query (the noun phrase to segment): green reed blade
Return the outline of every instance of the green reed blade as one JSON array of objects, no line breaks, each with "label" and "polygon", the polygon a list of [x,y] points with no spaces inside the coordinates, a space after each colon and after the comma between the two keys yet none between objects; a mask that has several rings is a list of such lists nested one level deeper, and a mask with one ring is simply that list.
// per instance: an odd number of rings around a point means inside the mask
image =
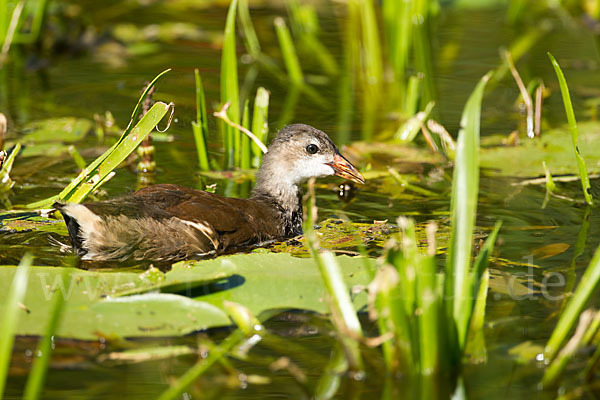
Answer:
[{"label": "green reed blade", "polygon": [[30,42],[38,41],[43,23],[44,22],[46,15],[47,6],[48,0],[37,0],[35,4],[31,26],[31,32],[29,33],[30,37]]},{"label": "green reed blade", "polygon": [[200,74],[198,69],[195,69],[196,104],[196,121],[192,122],[192,127],[194,135],[197,152],[198,155],[199,167],[201,171],[209,171],[210,169],[207,145],[208,130],[205,94]]},{"label": "green reed blade", "polygon": [[[270,93],[264,87],[259,87],[256,94],[254,105],[252,120],[252,133],[263,143],[267,144],[269,130],[268,121],[268,113]],[[260,164],[263,156],[262,150],[253,142],[251,146],[253,156],[252,159],[252,165],[257,168]]]},{"label": "green reed blade", "polygon": [[[51,358],[54,335],[58,327],[62,313],[65,297],[61,290],[57,290],[54,294],[50,317],[44,336],[40,341],[36,352],[35,360],[27,381],[23,398],[26,400],[40,399],[43,388],[49,363]],[[60,277],[61,281],[65,283],[63,287],[69,288],[71,280],[71,270],[65,267]]]},{"label": "green reed blade", "polygon": [[466,103],[461,120],[461,128],[458,137],[453,176],[451,203],[451,235],[446,265],[446,298],[450,299],[452,318],[455,322],[459,349],[463,350],[468,330],[468,324],[472,311],[473,295],[470,274],[473,232],[477,208],[479,180],[479,146],[481,103],[485,86],[490,76],[489,72],[480,81]]},{"label": "green reed blade", "polygon": [[414,75],[409,78],[406,93],[406,98],[404,108],[404,113],[406,117],[412,117],[417,111],[419,106],[419,102],[421,95],[421,88],[423,80],[423,74]]},{"label": "green reed blade", "polygon": [[274,21],[275,29],[288,75],[291,82],[297,85],[301,85],[304,81],[303,75],[290,32],[283,18],[277,17]]},{"label": "green reed blade", "polygon": [[600,279],[600,247],[598,247],[591,261],[583,275],[577,288],[568,302],[558,321],[552,334],[545,347],[544,353],[547,360],[552,361],[556,356],[572,330],[577,320],[584,309],[588,301],[598,286]]},{"label": "green reed blade", "polygon": [[547,53],[551,61],[558,79],[562,96],[564,106],[567,117],[573,145],[574,152],[578,167],[583,193],[587,204],[592,205],[593,201],[590,189],[590,183],[585,162],[578,148],[578,129],[567,83],[564,75],[556,59],[549,53]]},{"label": "green reed blade", "polygon": [[485,315],[490,278],[489,271],[486,269],[479,280],[478,289],[475,293],[476,297],[470,322],[465,348],[462,356],[472,363],[481,363],[487,361],[487,352],[484,331]]},{"label": "green reed blade", "polygon": [[357,340],[363,336],[361,325],[357,315],[338,263],[333,253],[321,251],[316,233],[313,226],[313,219],[316,219],[316,202],[314,192],[314,182],[309,182],[309,194],[305,209],[307,210],[304,223],[304,235],[307,241],[307,245],[314,260],[319,270],[327,293],[329,297],[332,316],[332,321],[338,332],[340,342],[344,347],[349,364],[353,369],[362,370],[363,364]]},{"label": "green reed blade", "polygon": [[73,159],[78,169],[83,170],[87,165],[85,161],[85,160],[81,155],[74,145],[70,145],[67,150],[69,154]]},{"label": "green reed blade", "polygon": [[477,293],[479,289],[479,281],[483,275],[488,266],[489,262],[489,258],[494,248],[500,229],[502,225],[502,220],[497,221],[492,231],[486,239],[473,265],[472,283],[473,287],[472,293]]},{"label": "green reed blade", "polygon": [[78,203],[84,200],[92,191],[97,189],[101,183],[105,181],[111,172],[121,164],[127,158],[158,124],[173,106],[162,102],[156,102],[151,108],[130,131],[128,140],[119,141],[116,146],[108,150],[106,157],[100,155],[99,159],[104,157],[101,162],[96,168],[92,168],[94,163],[83,171],[85,178],[80,184],[71,191],[66,194],[64,190],[59,196],[62,201],[65,201]]},{"label": "green reed blade", "polygon": [[586,309],[579,317],[579,321],[574,333],[566,345],[561,349],[545,371],[542,380],[542,384],[544,388],[554,385],[566,368],[569,361],[575,356],[581,345],[584,345],[583,340],[586,332],[589,328],[592,321],[596,313],[593,309]]},{"label": "green reed blade", "polygon": [[379,31],[373,0],[360,0],[360,13],[363,38],[362,36],[363,54],[365,67],[366,81],[369,85],[375,85],[383,83],[383,76],[382,53],[380,44]]},{"label": "green reed blade", "polygon": [[[250,169],[251,165],[251,157],[250,138],[245,134],[240,131],[236,137],[239,137],[241,142],[239,147],[240,151],[240,168],[245,169]],[[250,131],[250,122],[249,101],[247,98],[244,105],[244,111],[242,121],[242,126]]]},{"label": "green reed blade", "polygon": [[33,256],[29,253],[25,254],[16,270],[4,307],[4,313],[0,320],[0,397],[2,399],[6,383],[13,349],[14,337],[18,322],[19,314],[25,312],[21,307],[25,297],[30,268],[33,262]]},{"label": "green reed blade", "polygon": [[[225,105],[228,101],[230,104],[227,114],[230,120],[235,123],[240,123],[239,87],[238,79],[235,26],[236,18],[237,0],[233,0],[230,4],[226,20],[224,36],[224,41],[221,60],[221,78],[220,82],[221,96],[221,103]],[[224,168],[227,169],[234,167],[234,153],[240,150],[234,148],[234,140],[236,133],[234,128],[223,123],[221,123],[224,135],[224,148],[225,146]]]},{"label": "green reed blade", "polygon": [[489,283],[489,272],[487,269],[489,262],[489,258],[494,248],[500,229],[502,225],[502,221],[497,221],[492,231],[486,239],[473,265],[472,272],[470,279],[471,292],[475,299],[472,304],[465,307],[471,307],[471,309],[465,309],[464,312],[469,315],[466,343],[462,349],[463,354],[468,353],[471,358],[477,361],[483,361],[486,355],[485,338],[482,331],[485,319],[485,313]]},{"label": "green reed blade", "polygon": [[[125,139],[138,138],[137,143],[142,142],[138,134],[143,132],[134,131],[134,126],[147,131],[146,135],[154,128],[160,119],[151,127],[147,126],[148,122],[156,116],[154,115],[146,119],[143,125],[142,122],[146,116],[139,121],[137,120],[142,109],[142,104],[146,97],[149,91],[170,69],[167,69],[155,77],[147,87],[140,97],[132,113],[131,119],[127,127],[117,142],[108,150],[95,160],[74,179],[58,195],[24,206],[27,208],[38,208],[49,207],[52,203],[58,199],[73,201],[71,198],[75,192],[81,188],[92,177],[92,173],[98,169],[100,165],[120,147],[125,143],[125,147],[129,149],[129,153],[125,157],[135,150],[135,147],[131,148],[131,141]],[[162,106],[156,108],[156,113],[163,105],[168,107],[162,115],[164,116],[166,112],[171,106],[159,102]],[[110,164],[111,171],[119,165]],[[123,148],[118,151],[121,153]],[[87,184],[88,188],[91,185]]]},{"label": "green reed blade", "polygon": [[11,14],[9,11],[9,5],[8,7],[9,0],[0,0],[0,48],[4,43],[7,32],[9,20]]},{"label": "green reed blade", "polygon": [[238,10],[245,44],[247,50],[250,55],[257,59],[261,52],[261,47],[253,24],[251,18],[248,4],[248,0],[239,0]]}]

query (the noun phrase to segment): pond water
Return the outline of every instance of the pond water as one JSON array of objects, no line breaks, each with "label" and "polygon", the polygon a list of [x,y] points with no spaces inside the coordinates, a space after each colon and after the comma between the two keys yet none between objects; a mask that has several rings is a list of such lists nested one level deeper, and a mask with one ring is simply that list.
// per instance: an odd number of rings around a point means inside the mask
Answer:
[{"label": "pond water", "polygon": [[[182,11],[164,4],[138,5],[119,10],[118,4],[86,2],[81,5],[81,20],[92,29],[53,54],[22,54],[0,72],[0,111],[6,114],[15,133],[29,122],[50,117],[74,116],[87,118],[111,110],[119,126],[125,126],[143,84],[165,68],[173,69],[159,85],[155,99],[176,102],[175,120],[169,130],[175,141],[155,144],[158,170],[153,177],[154,183],[173,183],[193,187],[202,187],[196,167],[196,152],[190,124],[195,118],[193,68],[200,68],[209,105],[219,103],[220,36],[224,26],[226,9],[218,6]],[[573,289],[572,283],[583,271],[600,241],[598,212],[568,200],[554,198],[542,209],[545,193],[544,185],[516,186],[517,179],[482,176],[477,224],[484,231],[500,218],[504,221],[497,258],[491,263],[493,281],[488,300],[486,320],[487,363],[466,366],[462,376],[467,398],[555,398],[557,390],[537,390],[544,366],[520,361],[511,349],[527,340],[543,346],[552,331],[565,294]],[[452,4],[443,6],[431,29],[437,119],[455,135],[464,103],[480,77],[500,63],[499,48],[506,47],[543,19],[553,27],[527,51],[517,66],[526,81],[540,76],[554,92],[544,103],[544,121],[549,127],[565,124],[564,111],[547,51],[551,51],[561,62],[569,81],[579,119],[590,119],[585,101],[599,95],[597,37],[578,19],[550,12],[523,26],[507,26],[505,8],[468,8]],[[334,345],[328,318],[302,312],[289,312],[276,317],[265,325],[278,337],[254,348],[249,358],[214,368],[191,389],[192,398],[307,398],[328,362]],[[85,398],[153,398],[166,389],[169,379],[183,374],[196,360],[195,355],[133,364],[101,362],[99,356],[117,349],[169,344],[196,344],[205,334],[218,341],[228,333],[223,329],[183,337],[110,343],[58,340],[44,395],[46,399]],[[394,219],[408,214],[421,223],[433,219],[446,226],[450,200],[449,169],[437,180],[433,166],[424,166],[419,185],[435,192],[435,197],[388,188],[384,180],[372,179],[347,204],[337,198],[338,179],[327,179],[317,192],[321,217],[333,214],[359,222]],[[361,140],[361,110],[357,105],[349,135],[339,133],[339,80],[324,78],[316,66],[307,65],[305,73],[327,104],[322,107],[301,93],[288,121],[309,123],[329,133],[336,143]],[[36,201],[57,193],[77,171],[69,155],[41,157],[15,165],[12,176],[17,183],[9,200],[16,205]],[[373,359],[363,381],[344,377],[337,398],[447,397],[451,389],[436,382],[416,383],[407,379],[385,379],[379,351],[366,349],[367,357]],[[512,79],[505,78],[484,98],[481,135],[508,134],[524,123],[516,107],[518,89]],[[132,23],[140,27],[168,21],[190,22],[201,28],[201,38],[152,43],[153,48],[127,47],[112,39],[117,24]],[[64,255],[48,241],[48,232],[2,234],[0,238],[0,265],[16,264],[26,250],[34,252],[37,265],[62,265]],[[318,2],[322,40],[337,60],[342,60],[341,20],[343,3]],[[262,85],[271,92],[269,116],[272,134],[279,127],[289,93],[288,86],[262,70],[248,82],[249,94]],[[26,337],[17,339],[6,398],[20,398],[37,339]],[[250,9],[264,50],[278,58],[278,46],[272,26],[273,16],[286,14],[284,6],[268,5]],[[103,187],[108,197],[126,193],[138,187],[138,177],[132,168],[123,168]],[[275,371],[269,360],[284,355],[290,358],[307,378],[302,384],[284,370]],[[98,154],[95,137],[76,144],[88,161]],[[508,293],[512,278],[536,288],[534,295]],[[216,181],[218,193],[243,196],[249,188],[228,186],[222,181]],[[575,362],[568,372],[560,391],[569,392],[577,387]],[[561,184],[561,194],[571,198],[582,198],[578,182]],[[248,383],[232,378],[231,367],[246,375]],[[221,145],[212,139],[209,151],[218,155]],[[248,77],[249,66],[240,64],[241,80]],[[81,29],[74,21],[64,22],[64,29]],[[558,276],[549,277],[550,272],[557,272],[567,282],[561,285]],[[592,193],[599,194],[597,181],[592,181]],[[256,382],[267,376],[271,383]],[[388,116],[380,115],[383,126]]]}]

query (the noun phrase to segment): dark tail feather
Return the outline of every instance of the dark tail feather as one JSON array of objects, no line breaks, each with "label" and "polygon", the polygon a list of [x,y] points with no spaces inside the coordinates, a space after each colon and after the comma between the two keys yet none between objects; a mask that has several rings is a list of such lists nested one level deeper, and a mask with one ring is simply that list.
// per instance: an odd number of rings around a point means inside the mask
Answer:
[{"label": "dark tail feather", "polygon": [[75,252],[80,256],[85,255],[86,251],[82,247],[83,242],[80,236],[80,226],[76,220],[63,211],[65,204],[54,202],[53,207],[59,211],[62,215],[65,221],[66,226],[68,230],[70,241],[72,245]]}]

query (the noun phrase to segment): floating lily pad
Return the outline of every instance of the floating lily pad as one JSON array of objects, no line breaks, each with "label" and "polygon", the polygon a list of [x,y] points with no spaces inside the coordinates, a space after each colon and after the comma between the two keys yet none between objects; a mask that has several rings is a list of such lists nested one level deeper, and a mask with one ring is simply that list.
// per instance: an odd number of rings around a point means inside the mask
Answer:
[{"label": "floating lily pad", "polygon": [[[544,172],[542,164],[545,161],[551,175],[577,174],[578,172],[570,134],[566,127],[543,132],[541,137],[532,139],[522,138],[520,144],[515,146],[502,145],[507,136],[497,135],[482,137],[480,159],[482,168],[487,173],[493,175],[509,176],[522,178],[544,176]],[[600,173],[600,123],[596,122],[579,123],[579,147],[587,165],[588,173],[595,174]]]},{"label": "floating lily pad", "polygon": [[[326,313],[328,309],[325,290],[320,273],[312,259],[294,257],[288,254],[269,254],[237,255],[202,261],[176,263],[168,273],[105,272],[73,270],[70,287],[65,288],[60,279],[62,267],[35,267],[31,269],[27,292],[19,318],[17,335],[42,335],[50,316],[51,297],[54,290],[63,290],[67,295],[62,322],[57,332],[58,337],[81,339],[96,339],[100,337],[142,337],[177,336],[212,327],[230,325],[230,320],[222,309],[224,299],[244,304],[256,315],[268,310],[301,309]],[[355,285],[366,285],[369,280],[364,258],[342,256],[337,258],[349,288]],[[7,293],[16,271],[16,266],[0,266],[0,293]],[[366,303],[366,295],[360,294],[354,300],[356,309],[361,309]],[[154,292],[129,296],[121,295],[145,290]],[[4,312],[4,302],[0,301],[0,314]],[[159,290],[179,293],[155,293]]]}]

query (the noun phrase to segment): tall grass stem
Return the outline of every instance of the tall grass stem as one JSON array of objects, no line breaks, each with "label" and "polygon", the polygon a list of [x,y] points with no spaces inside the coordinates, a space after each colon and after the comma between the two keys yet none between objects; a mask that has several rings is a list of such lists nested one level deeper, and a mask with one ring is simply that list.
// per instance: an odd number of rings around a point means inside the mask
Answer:
[{"label": "tall grass stem", "polygon": [[591,188],[586,165],[578,146],[578,129],[570,95],[567,83],[564,74],[557,61],[552,54],[547,53],[553,66],[558,79],[564,106],[571,134],[574,152],[579,172],[584,197],[587,204],[592,205],[593,201],[591,193]]}]

